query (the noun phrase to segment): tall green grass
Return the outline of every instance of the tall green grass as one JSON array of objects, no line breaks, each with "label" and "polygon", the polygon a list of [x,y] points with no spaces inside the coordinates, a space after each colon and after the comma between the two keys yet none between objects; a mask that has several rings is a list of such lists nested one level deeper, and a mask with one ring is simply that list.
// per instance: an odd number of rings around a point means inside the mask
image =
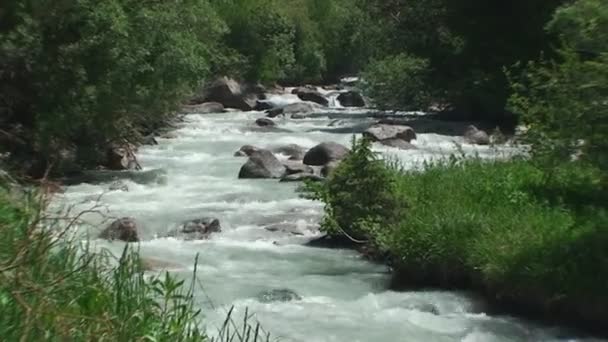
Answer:
[{"label": "tall green grass", "polygon": [[167,273],[161,275],[144,273],[143,265],[135,248],[127,247],[119,258],[107,253],[92,253],[88,247],[65,238],[74,220],[48,220],[44,215],[45,200],[43,196],[32,194],[18,199],[11,195],[7,187],[3,185],[0,189],[0,297],[0,340],[7,341],[235,341],[269,341],[258,325],[251,326],[251,316],[245,316],[243,323],[235,323],[230,312],[217,338],[211,339],[202,328],[203,312],[194,306],[193,294],[196,286],[195,274],[190,282],[178,279]]}]

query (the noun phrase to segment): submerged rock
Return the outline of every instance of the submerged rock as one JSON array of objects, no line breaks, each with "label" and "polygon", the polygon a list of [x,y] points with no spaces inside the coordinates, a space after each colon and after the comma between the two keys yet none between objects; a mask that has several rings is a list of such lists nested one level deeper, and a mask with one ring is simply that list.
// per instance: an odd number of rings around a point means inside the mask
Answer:
[{"label": "submerged rock", "polygon": [[129,189],[128,185],[121,181],[116,181],[111,184],[110,183],[109,190],[112,191],[119,191],[128,192],[129,190]]},{"label": "submerged rock", "polygon": [[141,257],[140,261],[143,270],[148,271],[176,270],[182,269],[183,266],[167,261],[154,258],[146,257]]},{"label": "submerged rock", "polygon": [[479,129],[473,125],[469,125],[471,126],[468,126],[466,131],[464,135],[465,140],[469,143],[473,144],[482,145],[489,145],[490,143],[490,138],[488,134],[484,131]]},{"label": "submerged rock", "polygon": [[126,217],[117,220],[112,223],[103,230],[99,236],[99,238],[104,239],[111,241],[118,240],[126,242],[139,242],[138,227],[136,221],[132,218]]},{"label": "submerged rock", "polygon": [[365,137],[369,138],[373,141],[382,141],[390,139],[400,139],[409,142],[417,138],[415,131],[411,127],[407,126],[392,125],[380,124],[376,124],[366,130],[363,134]]},{"label": "submerged rock", "polygon": [[260,126],[261,127],[271,127],[276,126],[276,123],[270,119],[268,118],[260,118],[255,121],[256,125]]},{"label": "submerged rock", "polygon": [[292,290],[288,289],[271,289],[273,290],[264,291],[257,295],[257,299],[262,303],[283,302],[297,301],[302,299],[297,293]]},{"label": "submerged rock", "polygon": [[241,169],[239,173],[239,178],[281,178],[285,173],[285,167],[269,150],[258,150],[251,154],[248,161]]},{"label": "submerged rock", "polygon": [[221,232],[221,227],[220,222],[217,218],[213,218],[207,217],[186,222],[177,229],[172,231],[167,235],[170,237],[177,237],[182,238],[186,240],[200,240],[207,239],[212,233],[216,233]]},{"label": "submerged rock", "polygon": [[340,144],[333,142],[324,142],[309,150],[306,154],[304,158],[303,163],[309,165],[322,166],[334,161],[340,160],[347,156],[350,150],[344,146]]}]

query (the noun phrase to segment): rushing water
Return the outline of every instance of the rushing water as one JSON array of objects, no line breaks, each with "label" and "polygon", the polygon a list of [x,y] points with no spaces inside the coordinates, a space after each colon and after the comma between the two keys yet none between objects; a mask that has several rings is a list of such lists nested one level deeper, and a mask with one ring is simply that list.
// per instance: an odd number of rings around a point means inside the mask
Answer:
[{"label": "rushing water", "polygon": [[[176,274],[190,277],[195,256],[199,255],[198,276],[203,287],[197,291],[198,302],[205,310],[209,330],[213,332],[221,323],[227,311],[233,304],[240,315],[247,308],[254,313],[265,329],[283,341],[426,341],[579,341],[557,328],[542,327],[511,317],[497,317],[484,314],[483,303],[465,294],[434,291],[396,292],[387,290],[388,275],[386,267],[368,262],[352,251],[319,249],[302,246],[305,242],[318,235],[317,226],[322,213],[322,204],[299,198],[295,190],[298,185],[270,180],[238,180],[237,174],[245,159],[234,157],[233,153],[245,144],[268,147],[295,143],[309,148],[323,141],[335,141],[348,145],[352,137],[348,129],[372,121],[363,110],[334,109],[305,120],[278,119],[279,127],[289,131],[262,132],[253,128],[254,119],[264,116],[261,112],[189,115],[177,129],[173,139],[159,139],[159,145],[142,147],[137,155],[145,170],[164,170],[146,181],[125,181],[130,191],[109,191],[110,182],[70,186],[64,194],[57,197],[56,205],[71,206],[76,211],[92,207],[99,200],[99,210],[111,217],[132,216],[140,222],[144,239],[140,246],[142,255],[171,263]],[[378,151],[399,160],[407,167],[413,167],[428,159],[457,152],[454,142],[463,143],[462,138],[422,133],[415,143],[420,150],[405,151],[375,146]],[[158,237],[187,220],[208,216],[220,218],[223,232],[206,241],[189,242]],[[302,299],[289,302],[264,303],[257,299],[262,291],[286,288],[295,291]],[[486,147],[475,147],[464,144],[458,150],[487,157],[514,152],[509,147],[499,151]],[[300,235],[280,231],[271,233],[264,227],[277,223],[290,223]],[[96,242],[97,246],[119,253],[124,246],[120,243]],[[298,100],[290,95],[270,96],[270,101],[283,104]],[[96,213],[84,216],[94,226],[104,219]]]}]

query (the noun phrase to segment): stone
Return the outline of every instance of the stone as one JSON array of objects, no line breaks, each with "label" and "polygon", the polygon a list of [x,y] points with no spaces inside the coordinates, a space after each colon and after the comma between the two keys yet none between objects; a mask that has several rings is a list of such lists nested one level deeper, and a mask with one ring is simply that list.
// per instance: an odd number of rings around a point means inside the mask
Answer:
[{"label": "stone", "polygon": [[301,100],[313,102],[319,104],[323,106],[328,106],[329,104],[329,100],[323,95],[319,92],[315,90],[305,89],[298,89],[297,93],[296,94]]},{"label": "stone", "polygon": [[220,221],[216,218],[207,217],[205,218],[197,219],[185,222],[177,229],[172,231],[167,235],[170,237],[175,237],[182,238],[186,240],[201,240],[208,239],[211,234],[221,232],[221,228]]},{"label": "stone", "polygon": [[141,167],[138,163],[134,151],[135,147],[133,145],[126,143],[121,144],[114,144],[107,149],[106,158],[106,162],[105,166],[111,170],[128,170],[141,169]]},{"label": "stone", "polygon": [[133,218],[126,217],[117,220],[113,222],[102,231],[99,237],[110,241],[118,240],[126,242],[139,242],[138,226],[136,222]]},{"label": "stone", "polygon": [[404,140],[395,138],[394,139],[390,139],[384,140],[380,142],[381,144],[386,146],[398,148],[404,150],[413,150],[418,148],[414,145]]},{"label": "stone", "polygon": [[381,141],[385,140],[398,138],[409,142],[416,139],[416,134],[412,128],[408,126],[391,125],[381,124],[376,124],[366,130],[363,134],[363,136],[369,138],[373,141]]},{"label": "stone", "polygon": [[337,98],[337,99],[343,107],[363,107],[365,106],[365,102],[362,95],[358,92],[354,91],[349,91],[339,94]]},{"label": "stone", "polygon": [[256,103],[254,110],[259,111],[264,111],[272,109],[274,107],[271,103],[266,101],[262,101],[258,100]]},{"label": "stone", "polygon": [[347,156],[347,154],[351,151],[343,145],[333,142],[324,142],[309,150],[306,154],[303,160],[304,164],[317,166],[321,166],[325,165],[330,162],[340,160]]},{"label": "stone", "polygon": [[224,104],[217,102],[205,102],[205,103],[194,105],[187,105],[182,108],[182,112],[185,114],[204,114],[219,113],[223,113],[225,109]]},{"label": "stone", "polygon": [[276,123],[272,120],[268,118],[260,118],[255,121],[255,122],[257,126],[264,127],[271,127],[276,126]]},{"label": "stone", "polygon": [[299,118],[304,118],[308,115],[313,113],[321,108],[318,104],[311,102],[297,102],[281,107],[274,108],[267,111],[267,117],[272,118],[282,115],[291,115],[291,119],[292,117],[297,114]]},{"label": "stone", "polygon": [[110,183],[109,190],[112,191],[119,191],[128,192],[129,190],[129,189],[128,185],[121,181],[116,181],[111,184]]},{"label": "stone", "polygon": [[292,290],[288,289],[274,289],[270,290],[264,291],[257,295],[258,300],[263,303],[282,302],[287,302],[301,300],[302,298],[296,293]]},{"label": "stone", "polygon": [[250,145],[244,145],[236,152],[235,152],[234,156],[238,157],[251,156],[252,154],[260,149],[254,146]]},{"label": "stone", "polygon": [[244,179],[269,178],[280,178],[286,173],[285,167],[274,155],[273,153],[267,150],[259,150],[251,154],[248,161],[243,165],[239,173],[239,178]]},{"label": "stone", "polygon": [[235,80],[227,77],[221,77],[212,82],[204,91],[204,95],[203,97],[205,102],[215,102],[220,103],[225,107],[238,109],[244,111],[249,111],[253,110],[256,104],[257,96],[247,91],[246,87],[245,87]]},{"label": "stone", "polygon": [[484,131],[479,129],[473,125],[469,125],[471,126],[468,126],[464,135],[465,140],[469,143],[471,144],[484,145],[489,145],[490,143],[490,138],[488,134]]},{"label": "stone", "polygon": [[307,151],[305,147],[295,144],[288,144],[290,145],[286,145],[278,147],[273,149],[273,152],[289,156],[289,160],[293,160],[297,161],[299,160],[303,160],[304,157]]}]

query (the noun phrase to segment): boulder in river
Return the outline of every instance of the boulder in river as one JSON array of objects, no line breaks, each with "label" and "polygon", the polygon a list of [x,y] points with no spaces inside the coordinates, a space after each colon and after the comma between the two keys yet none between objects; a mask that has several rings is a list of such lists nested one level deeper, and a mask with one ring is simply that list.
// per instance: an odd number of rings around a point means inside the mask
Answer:
[{"label": "boulder in river", "polygon": [[255,122],[257,126],[264,127],[271,127],[276,126],[276,123],[272,120],[268,118],[260,118],[255,121]]},{"label": "boulder in river", "polygon": [[318,166],[322,166],[334,161],[340,160],[344,158],[351,151],[343,145],[333,142],[324,142],[309,150],[306,154],[303,160],[304,164]]},{"label": "boulder in river", "polygon": [[271,109],[275,107],[271,103],[267,101],[263,101],[257,100],[256,103],[254,110],[259,111],[265,111]]},{"label": "boulder in river", "polygon": [[109,241],[118,240],[128,242],[139,242],[138,226],[136,222],[133,218],[125,217],[117,220],[113,222],[102,231],[99,237],[102,239],[111,240]]},{"label": "boulder in river", "polygon": [[168,236],[173,237],[178,237],[182,238],[186,240],[200,240],[207,239],[212,233],[216,233],[221,232],[221,228],[220,221],[216,218],[211,218],[207,217],[203,218],[194,220],[183,223],[179,228],[169,233]]},{"label": "boulder in river", "polygon": [[363,107],[365,106],[365,102],[362,95],[358,92],[354,91],[349,91],[339,94],[337,98],[337,99],[343,107]]},{"label": "boulder in river", "polygon": [[194,105],[187,105],[182,108],[182,112],[185,114],[204,114],[219,113],[223,113],[225,109],[223,104],[218,102],[205,102],[205,103]]},{"label": "boulder in river", "polygon": [[249,111],[253,110],[256,104],[257,96],[254,94],[247,91],[246,87],[233,79],[225,77],[221,77],[214,81],[205,89],[203,98],[205,102],[216,102],[221,103],[224,107],[235,108],[244,111]]},{"label": "boulder in river", "polygon": [[295,144],[290,144],[282,146],[273,149],[273,153],[278,153],[289,156],[289,160],[303,160],[304,157],[307,151],[305,147]]},{"label": "boulder in river", "polygon": [[489,145],[490,143],[490,138],[488,134],[484,131],[479,129],[473,125],[469,125],[471,126],[468,126],[466,131],[464,135],[465,140],[469,143],[473,144],[482,145]]},{"label": "boulder in river", "polygon": [[135,148],[134,146],[128,143],[124,143],[122,144],[114,144],[110,146],[107,150],[106,157],[106,167],[111,170],[129,170],[142,169],[138,163],[134,152]]},{"label": "boulder in river", "polygon": [[315,103],[311,102],[297,102],[281,107],[274,108],[267,111],[267,117],[273,118],[282,115],[291,115],[292,119],[295,114],[300,115],[300,118],[304,118],[308,115],[320,109],[319,105]]},{"label": "boulder in river", "polygon": [[412,150],[417,149],[417,147],[409,142],[406,141],[401,139],[393,138],[395,139],[390,139],[384,140],[380,142],[381,144],[386,146],[398,148],[404,150]]},{"label": "boulder in river", "polygon": [[128,185],[121,181],[115,181],[109,186],[109,190],[112,191],[119,191],[128,192],[129,190],[129,189]]},{"label": "boulder in river", "polygon": [[254,146],[250,145],[244,145],[236,152],[235,152],[234,156],[237,157],[251,156],[252,154],[260,149]]},{"label": "boulder in river", "polygon": [[243,165],[239,173],[239,178],[244,179],[269,178],[281,178],[285,173],[285,166],[275,157],[273,153],[267,150],[259,150],[251,154],[247,163]]},{"label": "boulder in river", "polygon": [[282,302],[287,302],[301,300],[302,298],[296,293],[292,290],[288,289],[271,289],[273,290],[264,291],[257,295],[258,300],[263,303]]},{"label": "boulder in river", "polygon": [[329,104],[329,100],[322,94],[316,90],[314,90],[306,88],[296,88],[295,93],[301,100],[313,102],[319,104],[323,106],[328,106]]},{"label": "boulder in river", "polygon": [[285,166],[286,170],[286,175],[288,175],[300,173],[306,173],[313,174],[314,170],[311,166],[303,164],[301,161],[287,161],[282,164]]},{"label": "boulder in river", "polygon": [[400,139],[409,142],[417,138],[416,134],[412,128],[408,126],[391,125],[381,124],[376,124],[366,130],[363,134],[365,137],[369,138],[373,141],[381,141],[391,139]]}]

